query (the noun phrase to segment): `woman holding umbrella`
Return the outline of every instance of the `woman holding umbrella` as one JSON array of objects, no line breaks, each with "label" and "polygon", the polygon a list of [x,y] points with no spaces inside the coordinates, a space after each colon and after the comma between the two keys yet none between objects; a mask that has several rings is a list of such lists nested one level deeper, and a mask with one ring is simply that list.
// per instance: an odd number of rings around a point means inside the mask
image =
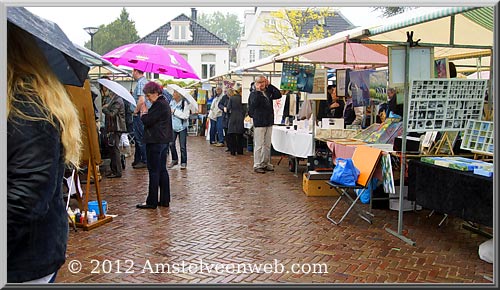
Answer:
[{"label": "woman holding umbrella", "polygon": [[170,103],[172,118],[172,124],[174,136],[173,141],[170,147],[172,151],[172,159],[169,168],[170,168],[178,164],[178,156],[176,146],[177,137],[179,137],[180,150],[181,156],[181,169],[186,169],[187,165],[187,135],[188,121],[190,114],[192,104],[194,100],[187,91],[174,84],[169,84],[166,89],[172,92],[173,98]]},{"label": "woman holding umbrella", "polygon": [[[168,172],[166,166],[166,162],[169,144],[172,140],[172,117],[170,111],[170,107],[162,93],[162,89],[157,83],[150,81],[144,86],[143,91],[146,97],[152,104],[147,112],[141,112],[141,120],[144,125],[144,143],[146,144],[147,166],[149,174],[149,182],[148,195],[145,203],[139,204],[135,207],[142,209],[155,209],[158,205],[166,207],[169,207],[170,197],[170,185]],[[161,192],[158,201],[158,188]]]},{"label": "woman holding umbrella", "polygon": [[111,148],[110,157],[111,161],[110,165],[111,171],[106,177],[111,178],[120,178],[122,174],[121,155],[119,145],[122,133],[127,132],[125,117],[125,107],[123,99],[112,91],[101,85],[101,90],[103,93],[103,102],[102,111],[105,115],[105,126],[108,143],[107,145]]},{"label": "woman holding umbrella", "polygon": [[80,124],[77,111],[65,89],[51,68],[32,35],[9,22],[7,30],[7,188],[7,283],[27,282],[32,283],[52,283],[55,279],[58,270],[65,263],[68,234],[68,219],[64,201],[62,185],[65,165],[78,168],[80,162],[81,148]]}]

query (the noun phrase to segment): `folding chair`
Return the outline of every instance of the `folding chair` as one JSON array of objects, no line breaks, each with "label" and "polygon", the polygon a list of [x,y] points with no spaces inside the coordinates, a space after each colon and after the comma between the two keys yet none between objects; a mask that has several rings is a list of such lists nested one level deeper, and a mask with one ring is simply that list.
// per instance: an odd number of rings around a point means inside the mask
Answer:
[{"label": "folding chair", "polygon": [[[361,145],[357,146],[352,157],[353,162],[356,168],[360,169],[360,173],[355,186],[348,186],[328,181],[326,183],[340,192],[340,195],[328,212],[326,216],[328,220],[329,220],[336,225],[340,224],[352,209],[356,209],[360,217],[371,224],[373,215],[371,212],[365,211],[360,208],[357,203],[361,195],[357,195],[355,191],[357,189],[367,189],[368,186],[380,158],[382,150],[366,146]],[[338,221],[334,220],[331,216],[332,213],[340,201],[340,200],[344,200],[349,207]],[[357,197],[352,198],[350,191]],[[370,200],[371,198],[371,191],[370,193]]]}]

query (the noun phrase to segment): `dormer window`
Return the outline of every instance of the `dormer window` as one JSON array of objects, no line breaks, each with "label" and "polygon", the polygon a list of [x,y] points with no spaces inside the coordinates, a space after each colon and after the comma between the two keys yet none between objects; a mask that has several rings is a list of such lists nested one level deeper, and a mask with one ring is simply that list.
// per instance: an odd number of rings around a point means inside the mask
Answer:
[{"label": "dormer window", "polygon": [[171,24],[171,29],[168,33],[168,39],[171,41],[188,41],[192,40],[192,33],[190,29],[190,25],[189,21],[172,21]]}]

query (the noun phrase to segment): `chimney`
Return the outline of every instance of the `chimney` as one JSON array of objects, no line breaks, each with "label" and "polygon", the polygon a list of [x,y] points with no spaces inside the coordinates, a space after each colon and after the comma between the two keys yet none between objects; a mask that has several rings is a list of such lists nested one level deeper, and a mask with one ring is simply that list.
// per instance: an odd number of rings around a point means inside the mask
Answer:
[{"label": "chimney", "polygon": [[191,19],[195,21],[197,21],[197,12],[196,8],[191,8]]}]

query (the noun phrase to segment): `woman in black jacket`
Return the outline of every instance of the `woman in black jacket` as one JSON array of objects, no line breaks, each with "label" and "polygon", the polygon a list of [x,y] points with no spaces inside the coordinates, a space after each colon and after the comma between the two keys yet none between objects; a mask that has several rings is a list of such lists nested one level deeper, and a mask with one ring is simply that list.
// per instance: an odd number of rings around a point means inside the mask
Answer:
[{"label": "woman in black jacket", "polygon": [[[148,195],[145,203],[139,204],[135,207],[142,209],[155,209],[159,205],[165,207],[169,207],[170,197],[170,185],[168,172],[166,167],[166,163],[169,143],[173,141],[172,117],[170,106],[162,94],[162,88],[156,83],[151,81],[144,86],[143,91],[146,97],[152,104],[147,113],[141,113],[141,120],[144,125],[144,142],[146,146],[147,166],[149,174],[149,184]],[[158,201],[158,188],[161,192]]]},{"label": "woman in black jacket", "polygon": [[227,108],[229,118],[228,125],[228,143],[230,150],[231,155],[236,155],[236,153],[242,155],[243,153],[243,135],[245,130],[244,125],[244,121],[245,113],[243,109],[242,101],[241,96],[237,91],[229,88],[227,93],[229,97]]},{"label": "woman in black jacket", "polygon": [[77,168],[79,164],[81,143],[80,138],[80,125],[77,111],[65,89],[51,69],[35,40],[31,35],[9,22],[7,29],[7,80],[8,84],[7,109],[7,283],[29,282],[34,283],[45,283],[54,281],[59,268],[64,264],[68,237],[68,218],[64,201],[62,187],[65,164]]}]

